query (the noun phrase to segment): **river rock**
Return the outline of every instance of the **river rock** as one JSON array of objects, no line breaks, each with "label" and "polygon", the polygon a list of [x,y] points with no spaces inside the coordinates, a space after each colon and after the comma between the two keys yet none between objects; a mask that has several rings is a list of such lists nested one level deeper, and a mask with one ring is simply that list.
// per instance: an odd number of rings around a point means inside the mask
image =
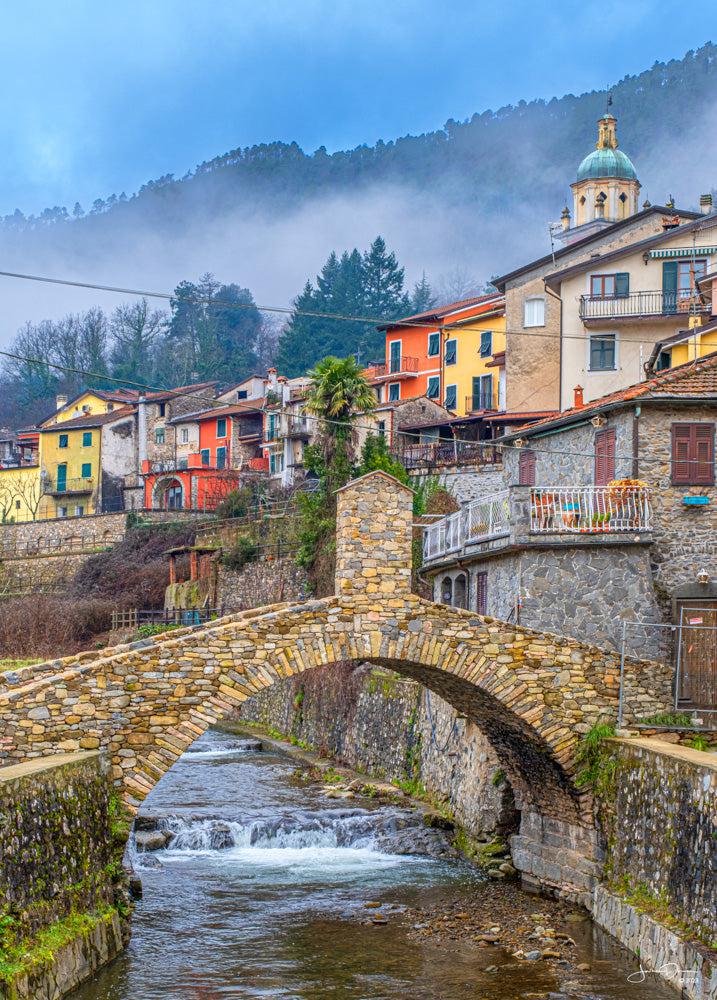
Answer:
[{"label": "river rock", "polygon": [[541,957],[541,952],[536,950],[534,951],[526,952],[524,956],[525,959],[531,961],[538,961]]},{"label": "river rock", "polygon": [[167,843],[168,837],[165,832],[157,830],[140,830],[135,833],[135,845],[138,852],[149,852],[163,849]]}]

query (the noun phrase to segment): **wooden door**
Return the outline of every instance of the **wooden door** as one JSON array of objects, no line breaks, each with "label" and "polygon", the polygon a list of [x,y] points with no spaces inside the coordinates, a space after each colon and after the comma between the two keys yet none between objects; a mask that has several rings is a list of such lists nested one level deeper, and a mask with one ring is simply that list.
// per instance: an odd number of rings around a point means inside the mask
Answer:
[{"label": "wooden door", "polygon": [[677,602],[677,622],[683,624],[681,640],[679,699],[686,707],[717,708],[717,601],[702,601],[694,599]]}]

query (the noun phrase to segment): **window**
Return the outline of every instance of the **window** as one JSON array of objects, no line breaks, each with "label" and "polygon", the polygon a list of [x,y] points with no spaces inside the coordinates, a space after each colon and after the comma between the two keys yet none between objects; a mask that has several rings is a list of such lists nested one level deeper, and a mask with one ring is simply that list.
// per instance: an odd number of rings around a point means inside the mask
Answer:
[{"label": "window", "polygon": [[58,447],[63,449],[68,447],[68,434],[59,434]]},{"label": "window", "polygon": [[488,410],[493,409],[493,374],[478,376],[472,378],[472,388],[471,411]]},{"label": "window", "polygon": [[524,304],[524,327],[536,327],[545,325],[545,299],[541,297],[527,299]]},{"label": "window", "polygon": [[618,297],[626,297],[629,293],[629,273],[617,273],[615,274],[599,274],[591,275],[590,282],[590,297],[604,299]]},{"label": "window", "polygon": [[595,453],[595,462],[594,479],[595,485],[606,485],[615,478],[615,431],[612,427],[596,432],[594,441]]},{"label": "window", "polygon": [[377,422],[378,436],[385,437],[385,420],[381,420]]},{"label": "window", "polygon": [[210,466],[210,449],[201,449],[200,454],[201,462],[202,466]]},{"label": "window", "polygon": [[713,485],[715,481],[714,472],[714,433],[715,425],[711,423],[684,423],[672,425],[671,455],[672,459],[672,476],[671,480],[673,485]]},{"label": "window", "polygon": [[677,266],[678,284],[678,293],[681,300],[690,298],[695,292],[695,282],[705,274],[707,265],[706,259],[702,258],[693,261],[689,260],[679,261]]},{"label": "window", "polygon": [[81,478],[86,479],[90,479],[92,475],[92,467],[91,463],[83,463],[81,467]]},{"label": "window", "polygon": [[589,371],[608,371],[616,369],[616,336],[613,334],[602,334],[590,336],[590,350]]},{"label": "window", "polygon": [[427,381],[426,397],[430,399],[438,399],[440,395],[440,376],[430,376]]},{"label": "window", "polygon": [[267,441],[273,441],[276,436],[276,414],[272,413],[268,417],[268,421],[266,437]]},{"label": "window", "polygon": [[400,400],[400,383],[390,383],[388,386],[388,401],[391,402]]},{"label": "window", "polygon": [[188,444],[189,440],[189,428],[182,428],[180,432],[180,442],[183,444]]},{"label": "window", "polygon": [[165,444],[165,427],[156,427],[154,433],[155,444]]},{"label": "window", "polygon": [[82,443],[82,447],[92,447],[92,431],[87,432],[83,432]]},{"label": "window", "polygon": [[488,576],[487,572],[477,572],[474,577],[475,581],[476,613],[483,616],[487,614],[487,592]]},{"label": "window", "polygon": [[438,356],[440,352],[440,333],[437,331],[429,333],[428,338],[427,357],[433,357]]},{"label": "window", "polygon": [[77,516],[83,516],[84,514],[84,506],[82,505],[76,505],[74,509],[74,515]]},{"label": "window", "polygon": [[658,355],[655,367],[657,371],[662,371],[670,368],[672,363],[671,360],[671,349],[666,350],[661,350]]},{"label": "window", "polygon": [[462,609],[467,609],[467,579],[465,574],[462,573],[455,577],[454,586],[453,606]]},{"label": "window", "polygon": [[167,509],[181,509],[183,502],[183,493],[182,486],[178,484],[174,484],[168,488],[165,494],[165,504]]},{"label": "window", "polygon": [[110,403],[107,404],[107,412],[112,412],[114,409],[114,404],[110,402]]},{"label": "window", "polygon": [[237,401],[246,400],[248,397],[248,390],[244,389],[237,391]]},{"label": "window", "polygon": [[224,469],[226,466],[226,447],[218,447],[216,453],[216,467],[219,469]]},{"label": "window", "polygon": [[669,314],[673,313],[680,309],[687,309],[695,292],[696,281],[706,273],[707,263],[705,258],[693,260],[688,259],[677,261],[673,260],[663,262],[662,271],[663,312]]},{"label": "window", "polygon": [[451,578],[447,576],[442,580],[440,591],[440,602],[446,604],[451,604],[453,595],[453,582]]},{"label": "window", "polygon": [[379,385],[374,387],[374,391],[378,404],[382,403],[383,399],[382,400],[383,394],[383,387]]},{"label": "window", "polygon": [[492,331],[489,330],[481,332],[480,351],[480,356],[484,358],[492,356]]},{"label": "window", "polygon": [[389,369],[390,373],[400,372],[401,368],[401,358],[402,346],[401,341],[395,341],[390,343],[389,348]]},{"label": "window", "polygon": [[270,453],[270,474],[280,474],[284,469],[284,458],[283,453]]},{"label": "window", "polygon": [[520,451],[519,458],[519,477],[518,481],[521,486],[535,486],[536,456],[533,450],[528,449]]},{"label": "window", "polygon": [[187,469],[188,467],[188,459],[186,458],[180,458],[178,461],[177,465],[178,469]]},{"label": "window", "polygon": [[64,492],[67,488],[67,465],[63,463],[57,466],[57,491]]},{"label": "window", "polygon": [[445,365],[455,365],[457,360],[457,342],[454,338],[446,341],[445,346]]},{"label": "window", "polygon": [[158,407],[160,417],[165,417],[166,413],[166,403],[160,403]]},{"label": "window", "polygon": [[455,410],[457,406],[457,385],[446,385],[444,405],[448,410]]},{"label": "window", "polygon": [[226,418],[217,418],[216,433],[217,438],[222,438],[226,437],[227,431],[227,422]]},{"label": "window", "polygon": [[68,516],[68,510],[67,506],[57,506],[57,517],[63,518]]}]

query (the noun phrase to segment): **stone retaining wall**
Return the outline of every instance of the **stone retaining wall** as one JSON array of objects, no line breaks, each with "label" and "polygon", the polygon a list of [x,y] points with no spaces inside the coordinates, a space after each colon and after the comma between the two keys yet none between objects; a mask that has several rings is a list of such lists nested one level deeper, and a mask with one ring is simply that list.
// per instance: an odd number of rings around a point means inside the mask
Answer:
[{"label": "stone retaining wall", "polygon": [[233,612],[288,601],[298,600],[307,593],[307,579],[305,571],[296,565],[293,556],[271,561],[261,560],[248,564],[240,570],[232,570],[219,562],[217,569],[217,606],[228,612]]},{"label": "stone retaining wall", "polygon": [[618,763],[613,789],[602,805],[601,817],[607,834],[607,854],[606,869],[609,885],[623,889],[628,897],[633,894],[668,911],[674,919],[692,928],[706,940],[717,942],[717,760],[713,754],[677,746],[654,739],[620,740],[615,751]]},{"label": "stone retaining wall", "polygon": [[69,554],[62,553],[20,557],[4,558],[0,555],[0,599],[62,589],[75,575],[84,563],[102,549],[89,549],[88,551]]},{"label": "stone retaining wall", "polygon": [[414,681],[385,670],[365,666],[351,672],[346,664],[319,669],[312,675],[283,682],[259,693],[242,706],[240,719],[279,732],[346,765],[375,777],[417,788],[421,786],[431,795],[446,801],[458,824],[477,838],[510,832],[516,823],[512,791],[483,732],[444,701]]},{"label": "stone retaining wall", "polygon": [[[0,769],[0,915],[11,919],[3,928],[3,941],[10,950],[19,945],[27,956],[27,967],[0,977],[0,996],[41,1000],[63,996],[120,950],[128,934],[128,921],[120,916],[118,905],[124,898],[124,876],[118,865],[118,845],[113,841],[107,764],[96,751],[54,756]],[[67,938],[56,954],[45,946],[36,956],[33,950],[36,937],[49,928],[68,928]]]}]

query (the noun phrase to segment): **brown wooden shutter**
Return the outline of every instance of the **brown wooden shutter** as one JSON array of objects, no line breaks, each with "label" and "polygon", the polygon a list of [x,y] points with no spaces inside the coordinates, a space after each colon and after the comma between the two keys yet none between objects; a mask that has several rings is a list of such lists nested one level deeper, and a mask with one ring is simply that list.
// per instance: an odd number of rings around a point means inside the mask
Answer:
[{"label": "brown wooden shutter", "polygon": [[595,485],[605,485],[615,478],[615,431],[612,427],[595,433],[595,470],[594,479]]},{"label": "brown wooden shutter", "polygon": [[714,473],[714,436],[715,426],[711,423],[672,424],[671,452],[672,468],[672,484],[677,485],[713,485],[715,480]]},{"label": "brown wooden shutter", "polygon": [[520,452],[519,459],[519,485],[526,486],[535,486],[535,481],[536,457],[534,451],[530,450],[525,450]]}]

